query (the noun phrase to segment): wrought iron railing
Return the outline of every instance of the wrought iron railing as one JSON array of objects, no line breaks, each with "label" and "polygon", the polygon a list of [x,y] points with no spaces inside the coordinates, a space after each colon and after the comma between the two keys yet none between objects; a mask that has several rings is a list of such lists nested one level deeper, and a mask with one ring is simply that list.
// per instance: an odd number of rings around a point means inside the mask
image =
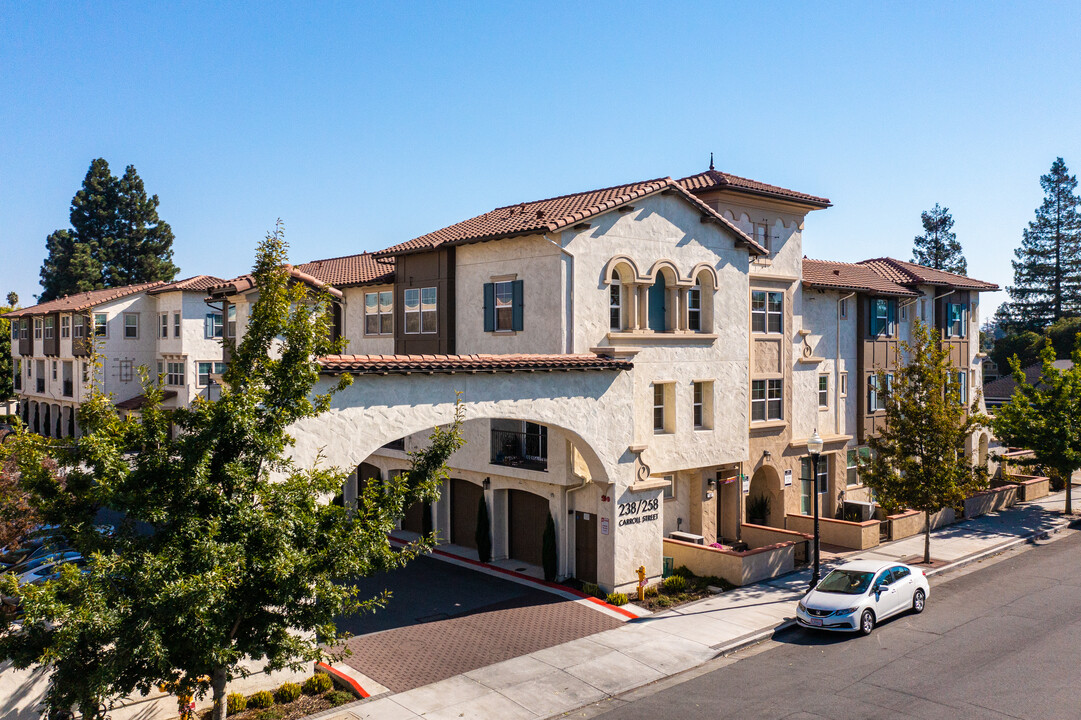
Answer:
[{"label": "wrought iron railing", "polygon": [[548,452],[546,427],[539,432],[521,432],[491,429],[491,463],[505,466],[547,471]]}]

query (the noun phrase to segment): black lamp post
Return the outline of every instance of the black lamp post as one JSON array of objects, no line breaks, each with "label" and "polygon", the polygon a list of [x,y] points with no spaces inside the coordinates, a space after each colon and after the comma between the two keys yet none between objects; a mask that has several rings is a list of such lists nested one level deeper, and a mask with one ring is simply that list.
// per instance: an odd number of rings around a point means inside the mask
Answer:
[{"label": "black lamp post", "polygon": [[813,550],[813,570],[810,585],[811,591],[816,587],[820,579],[820,565],[819,486],[818,465],[824,442],[815,429],[807,444],[812,466],[812,484],[814,527]]}]

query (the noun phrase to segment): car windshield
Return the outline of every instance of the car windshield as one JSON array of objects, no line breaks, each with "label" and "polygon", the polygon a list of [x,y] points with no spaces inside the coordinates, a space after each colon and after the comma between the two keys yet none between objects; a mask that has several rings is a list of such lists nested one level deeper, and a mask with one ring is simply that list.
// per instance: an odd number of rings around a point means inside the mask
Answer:
[{"label": "car windshield", "polygon": [[824,578],[815,589],[821,592],[858,595],[867,591],[873,578],[873,573],[864,571],[844,570],[835,569]]}]

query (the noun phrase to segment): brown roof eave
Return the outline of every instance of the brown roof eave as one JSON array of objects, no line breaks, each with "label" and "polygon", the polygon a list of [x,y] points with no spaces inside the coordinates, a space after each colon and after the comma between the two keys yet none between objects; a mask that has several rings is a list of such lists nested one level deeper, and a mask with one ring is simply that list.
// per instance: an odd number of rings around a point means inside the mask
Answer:
[{"label": "brown roof eave", "polygon": [[402,255],[424,253],[444,248],[510,238],[544,234],[552,232],[560,228],[545,227],[505,233],[496,233],[480,236],[445,241],[433,246],[399,249],[392,252],[384,251],[372,252],[373,257],[377,259]]},{"label": "brown roof eave", "polygon": [[693,194],[713,192],[727,192],[739,194],[753,195],[786,202],[790,204],[817,210],[832,207],[832,203],[827,198],[820,202],[806,199],[797,198],[784,194],[727,185],[717,185],[711,187],[699,188],[687,191]]},{"label": "brown roof eave", "polygon": [[918,297],[919,293],[910,290],[904,291],[893,291],[851,286],[831,285],[816,283],[812,281],[803,281],[803,286],[811,289],[841,292],[854,292],[871,296],[908,297]]}]

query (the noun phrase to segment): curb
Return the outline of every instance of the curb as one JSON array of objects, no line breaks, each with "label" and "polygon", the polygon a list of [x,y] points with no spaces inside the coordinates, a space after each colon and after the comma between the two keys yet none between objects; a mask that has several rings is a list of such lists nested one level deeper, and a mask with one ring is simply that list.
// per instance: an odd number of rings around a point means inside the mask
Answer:
[{"label": "curb", "polygon": [[353,678],[323,662],[317,662],[316,669],[330,675],[335,681],[345,685],[357,696],[362,699],[370,698],[370,694]]}]

